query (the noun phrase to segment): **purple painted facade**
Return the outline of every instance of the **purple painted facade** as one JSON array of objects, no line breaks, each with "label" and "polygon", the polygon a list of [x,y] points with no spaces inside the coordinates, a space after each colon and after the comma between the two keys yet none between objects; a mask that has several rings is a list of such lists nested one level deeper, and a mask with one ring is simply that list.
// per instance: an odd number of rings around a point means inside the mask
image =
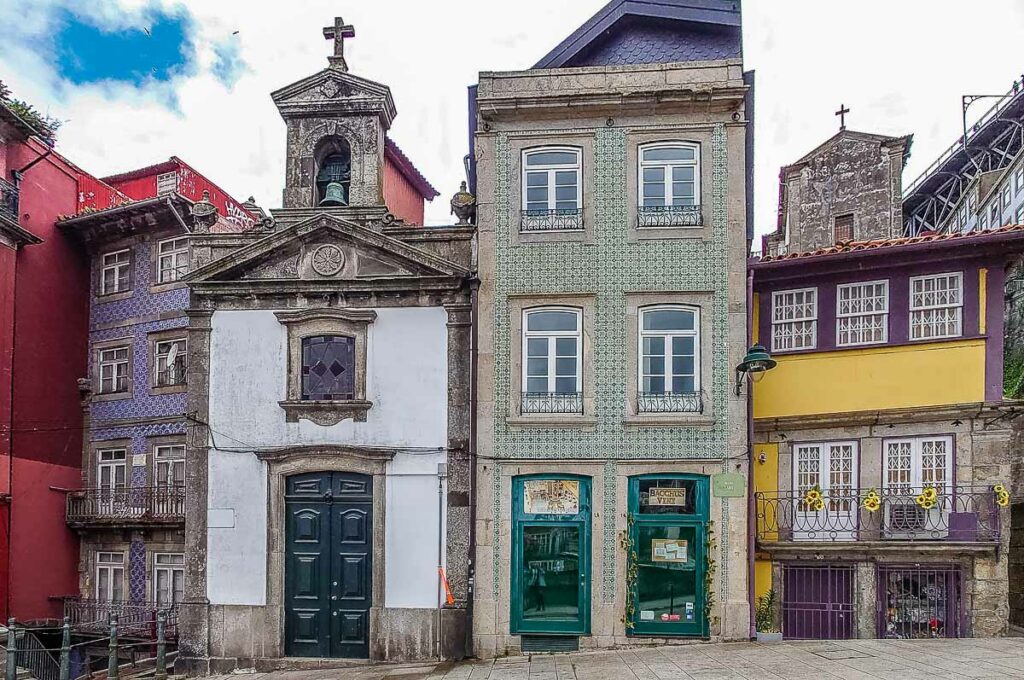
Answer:
[{"label": "purple painted facade", "polygon": [[738,59],[741,55],[740,41],[736,31],[728,27],[694,24],[683,33],[678,26],[671,26],[661,22],[644,19],[626,19],[622,27],[612,32],[606,39],[597,42],[564,65],[574,67],[610,65],[627,65]]}]

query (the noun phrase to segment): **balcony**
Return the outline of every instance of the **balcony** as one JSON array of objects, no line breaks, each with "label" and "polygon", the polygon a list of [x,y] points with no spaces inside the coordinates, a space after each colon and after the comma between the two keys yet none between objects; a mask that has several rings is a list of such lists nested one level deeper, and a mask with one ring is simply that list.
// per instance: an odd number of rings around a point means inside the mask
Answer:
[{"label": "balcony", "polygon": [[178,604],[169,605],[145,602],[105,601],[80,598],[65,598],[64,603],[64,616],[69,618],[72,629],[77,633],[90,635],[105,636],[109,635],[111,615],[117,615],[119,636],[129,638],[155,639],[157,635],[157,612],[162,611],[166,614],[165,625],[165,637],[170,640],[177,639]]},{"label": "balcony", "polygon": [[582,394],[577,392],[564,393],[546,392],[523,392],[521,396],[521,414],[583,414]]},{"label": "balcony", "polygon": [[646,393],[642,392],[637,395],[637,413],[703,413],[703,408],[702,392],[672,393]]},{"label": "balcony", "polygon": [[865,499],[871,490],[847,490],[825,493],[817,511],[807,504],[804,494],[791,491],[755,492],[758,543],[767,548],[784,544],[793,547],[807,543],[819,548],[824,544],[839,544],[851,542],[872,543],[880,548],[888,544],[937,544],[950,543],[995,546],[1000,540],[1000,510],[992,486],[960,486],[938,491],[933,501],[923,505],[917,501],[921,490],[877,490],[877,510],[867,510]]},{"label": "balcony", "polygon": [[19,191],[16,186],[0,178],[0,219],[4,219],[17,226],[19,222]]},{"label": "balcony", "polygon": [[579,231],[583,229],[582,209],[558,209],[556,210],[524,210],[521,216],[520,231],[524,233]]},{"label": "balcony", "polygon": [[67,498],[67,523],[73,527],[139,527],[184,524],[185,491],[183,486],[161,486],[159,487],[105,488],[87,489],[69,494]]},{"label": "balcony", "polygon": [[689,227],[699,227],[703,225],[702,210],[700,204],[690,206],[642,206],[638,208],[638,228],[666,228]]}]

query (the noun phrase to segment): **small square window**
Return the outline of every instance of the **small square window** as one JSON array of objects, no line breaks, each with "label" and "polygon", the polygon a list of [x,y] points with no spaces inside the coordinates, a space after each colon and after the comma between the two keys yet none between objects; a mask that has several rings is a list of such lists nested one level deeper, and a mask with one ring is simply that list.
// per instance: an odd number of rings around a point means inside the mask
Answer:
[{"label": "small square window", "polygon": [[816,347],[817,292],[815,288],[773,292],[772,317],[772,351],[780,351],[812,349]]},{"label": "small square window", "polygon": [[128,291],[131,287],[131,252],[128,248],[118,251],[102,255],[102,261],[100,281],[100,294],[105,295]]},{"label": "small square window", "polygon": [[164,387],[184,385],[186,381],[187,358],[186,345],[186,339],[182,338],[155,342],[155,387]]},{"label": "small square window", "polygon": [[157,195],[160,196],[166,195],[175,192],[177,189],[177,172],[160,173],[157,177]]},{"label": "small square window", "polygon": [[129,386],[130,346],[101,349],[98,355],[99,389],[100,394],[106,394],[126,392]]},{"label": "small square window", "polygon": [[836,318],[837,346],[886,343],[888,336],[888,281],[874,281],[865,283],[845,284],[837,286],[837,303]]},{"label": "small square window", "polygon": [[302,399],[316,401],[355,400],[355,373],[354,338],[346,336],[315,336],[302,339]]},{"label": "small square window", "polygon": [[911,288],[910,311],[911,340],[927,340],[962,336],[962,309],[963,305],[962,274],[957,272],[936,275],[913,277],[910,281]]},{"label": "small square window", "polygon": [[845,243],[854,240],[854,215],[852,214],[841,215],[834,218],[834,243]]},{"label": "small square window", "polygon": [[158,282],[162,284],[176,281],[189,272],[190,260],[189,244],[187,236],[159,242],[158,250]]}]

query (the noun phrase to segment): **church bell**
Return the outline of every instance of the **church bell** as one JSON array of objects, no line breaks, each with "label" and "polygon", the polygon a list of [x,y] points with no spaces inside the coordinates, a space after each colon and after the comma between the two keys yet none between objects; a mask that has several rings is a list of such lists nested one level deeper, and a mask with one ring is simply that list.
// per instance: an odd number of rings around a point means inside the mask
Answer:
[{"label": "church bell", "polygon": [[319,204],[321,206],[343,206],[347,205],[344,186],[338,182],[329,182],[326,187],[324,197]]}]

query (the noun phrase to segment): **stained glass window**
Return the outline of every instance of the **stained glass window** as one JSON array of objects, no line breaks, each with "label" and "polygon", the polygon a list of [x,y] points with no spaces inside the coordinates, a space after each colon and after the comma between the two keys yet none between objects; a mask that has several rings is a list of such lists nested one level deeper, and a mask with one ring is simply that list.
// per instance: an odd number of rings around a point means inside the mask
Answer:
[{"label": "stained glass window", "polygon": [[354,338],[346,336],[315,336],[302,339],[302,400],[353,400],[355,396],[355,373]]}]

